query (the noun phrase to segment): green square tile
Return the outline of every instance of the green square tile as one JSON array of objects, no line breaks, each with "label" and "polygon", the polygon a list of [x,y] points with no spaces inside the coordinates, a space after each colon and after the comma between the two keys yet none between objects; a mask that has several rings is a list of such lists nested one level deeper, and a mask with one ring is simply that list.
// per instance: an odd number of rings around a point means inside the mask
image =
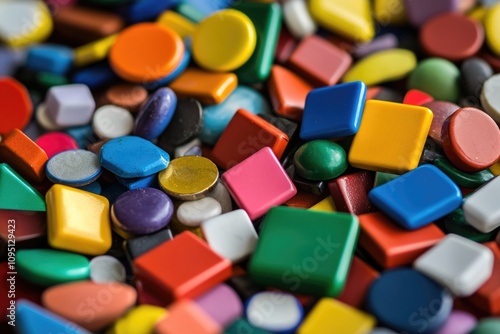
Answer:
[{"label": "green square tile", "polygon": [[300,293],[334,297],[338,296],[342,292],[356,245],[359,232],[359,225],[357,217],[346,213],[335,213],[315,211],[286,207],[275,207],[268,212],[264,219],[257,247],[250,261],[249,270],[251,277],[258,283]]}]

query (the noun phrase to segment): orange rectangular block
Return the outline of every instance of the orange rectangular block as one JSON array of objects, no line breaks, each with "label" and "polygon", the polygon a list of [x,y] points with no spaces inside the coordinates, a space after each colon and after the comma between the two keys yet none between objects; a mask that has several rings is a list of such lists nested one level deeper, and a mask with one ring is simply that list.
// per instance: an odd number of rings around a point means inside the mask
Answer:
[{"label": "orange rectangular block", "polygon": [[289,139],[285,133],[260,117],[243,109],[239,109],[233,117],[219,139],[211,152],[210,159],[218,166],[226,170],[244,160],[264,147],[269,147],[278,159],[280,159],[288,143]]},{"label": "orange rectangular block", "polygon": [[417,230],[411,231],[405,230],[397,225],[388,217],[382,213],[378,212],[374,213],[364,214],[359,216],[361,231],[359,239],[359,244],[363,248],[372,256],[375,261],[386,269],[400,266],[411,265],[415,259],[442,239],[445,235],[435,224],[431,224]]},{"label": "orange rectangular block", "polygon": [[220,73],[210,72],[194,68],[187,68],[183,73],[170,84],[170,88],[176,93],[178,97],[192,97],[204,104],[217,104],[223,102],[234,90],[237,86],[238,82],[236,74],[230,73]]},{"label": "orange rectangular block", "polygon": [[474,294],[465,300],[475,306],[491,315],[500,316],[500,249],[496,242],[489,242],[484,244],[486,246],[491,249],[494,255],[494,262],[492,275],[490,277]]},{"label": "orange rectangular block", "polygon": [[232,273],[231,262],[217,254],[201,239],[190,232],[186,231],[137,258],[134,261],[135,274],[146,290],[156,293],[163,298],[170,301],[186,298],[192,298],[197,296],[230,277]]},{"label": "orange rectangular block", "polygon": [[45,178],[45,166],[48,159],[47,154],[34,142],[19,129],[15,129],[2,136],[0,143],[0,162],[5,162],[22,176],[31,182],[42,182]]}]

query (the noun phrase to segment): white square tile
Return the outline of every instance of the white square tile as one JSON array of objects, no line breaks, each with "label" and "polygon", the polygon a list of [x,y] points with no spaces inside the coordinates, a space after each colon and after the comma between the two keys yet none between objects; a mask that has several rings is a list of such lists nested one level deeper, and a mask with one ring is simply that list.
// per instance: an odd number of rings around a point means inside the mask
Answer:
[{"label": "white square tile", "polygon": [[417,259],[414,263],[415,269],[428,276],[447,288],[457,296],[469,296],[485,283],[492,273],[494,257],[490,249],[480,244],[460,236],[453,234],[448,234],[445,238]]},{"label": "white square tile", "polygon": [[471,195],[464,201],[463,208],[464,216],[467,223],[468,223],[478,230],[484,233],[488,233],[500,226],[500,177],[496,177]]},{"label": "white square tile", "polygon": [[201,225],[201,229],[204,236],[210,247],[217,253],[235,263],[244,259],[250,255],[254,250],[258,240],[258,236],[248,215],[245,210],[239,209],[204,221]]}]

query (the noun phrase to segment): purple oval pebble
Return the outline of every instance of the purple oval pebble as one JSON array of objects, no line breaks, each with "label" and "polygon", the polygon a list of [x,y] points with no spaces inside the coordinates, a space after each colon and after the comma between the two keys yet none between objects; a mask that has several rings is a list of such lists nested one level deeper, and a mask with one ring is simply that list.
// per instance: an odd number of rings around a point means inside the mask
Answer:
[{"label": "purple oval pebble", "polygon": [[157,138],[166,129],[173,117],[177,104],[177,98],[174,92],[169,88],[160,88],[150,96],[148,100],[141,109],[137,117],[134,128],[133,133],[137,136],[150,140]]},{"label": "purple oval pebble", "polygon": [[157,189],[151,188],[141,188],[128,191],[119,196],[116,200],[112,208],[112,213],[113,223],[123,230],[127,232],[139,235],[156,232],[166,226],[170,221],[173,215],[174,208],[171,199],[163,192]]},{"label": "purple oval pebble", "polygon": [[477,323],[477,319],[472,315],[466,312],[456,310],[451,313],[448,319],[444,325],[435,334],[465,334],[470,333],[471,330],[474,329]]},{"label": "purple oval pebble", "polygon": [[360,43],[355,46],[353,51],[353,55],[357,58],[361,58],[369,55],[376,52],[394,48],[398,47],[398,40],[395,35],[390,33],[386,33],[375,38],[372,41],[364,43]]},{"label": "purple oval pebble", "polygon": [[446,119],[450,116],[457,110],[461,107],[453,103],[445,101],[433,101],[423,105],[431,110],[433,114],[433,118],[429,132],[429,135],[437,144],[442,145],[443,140],[442,137],[442,131],[443,125]]}]

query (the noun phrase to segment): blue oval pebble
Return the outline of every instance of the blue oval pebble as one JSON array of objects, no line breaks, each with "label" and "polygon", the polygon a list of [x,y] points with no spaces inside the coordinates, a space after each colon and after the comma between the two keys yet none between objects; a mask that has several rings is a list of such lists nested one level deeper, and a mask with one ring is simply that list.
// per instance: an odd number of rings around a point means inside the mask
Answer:
[{"label": "blue oval pebble", "polygon": [[128,232],[139,235],[151,233],[155,232],[166,226],[170,221],[173,215],[174,208],[171,199],[163,192],[157,189],[151,188],[141,188],[128,191],[117,198],[112,208],[112,215],[113,221],[120,228]]},{"label": "blue oval pebble", "polygon": [[161,171],[167,168],[170,161],[170,157],[168,153],[159,148],[149,141],[139,137],[133,136],[125,136],[110,140],[103,145],[100,152],[100,161],[102,166],[118,176],[124,178],[128,178],[145,177]]},{"label": "blue oval pebble", "polygon": [[170,122],[174,114],[177,104],[177,98],[174,92],[169,88],[160,88],[150,96],[148,100],[139,113],[135,123],[133,133],[137,136],[150,140],[152,140],[156,138],[163,132]]},{"label": "blue oval pebble", "polygon": [[242,108],[254,114],[269,114],[271,111],[269,104],[263,96],[255,90],[251,88],[243,86],[238,86],[222,103],[214,105],[205,106],[203,109],[203,124],[200,136],[200,138],[205,144],[214,145],[238,109]]},{"label": "blue oval pebble", "polygon": [[376,316],[380,323],[397,331],[405,332],[411,334],[428,334],[433,333],[443,325],[450,314],[453,304],[453,299],[450,293],[440,285],[424,275],[410,268],[403,268],[384,272],[372,285],[367,296],[366,304],[369,312]]}]

